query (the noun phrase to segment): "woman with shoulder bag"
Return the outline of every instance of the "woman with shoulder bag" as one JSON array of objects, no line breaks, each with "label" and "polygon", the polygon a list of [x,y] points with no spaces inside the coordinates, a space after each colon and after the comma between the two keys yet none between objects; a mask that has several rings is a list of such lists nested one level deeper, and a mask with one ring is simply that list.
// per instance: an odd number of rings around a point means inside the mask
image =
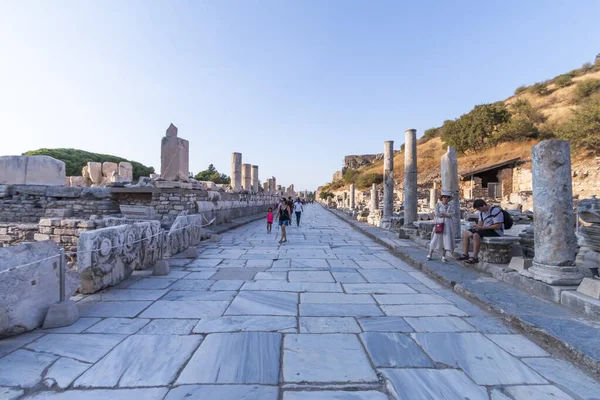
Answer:
[{"label": "woman with shoulder bag", "polygon": [[430,251],[426,259],[431,261],[434,250],[439,249],[442,253],[441,261],[446,263],[446,251],[448,251],[452,254],[454,246],[454,241],[452,217],[455,212],[454,206],[449,201],[453,198],[448,194],[443,193],[435,206],[435,224],[430,244]]}]

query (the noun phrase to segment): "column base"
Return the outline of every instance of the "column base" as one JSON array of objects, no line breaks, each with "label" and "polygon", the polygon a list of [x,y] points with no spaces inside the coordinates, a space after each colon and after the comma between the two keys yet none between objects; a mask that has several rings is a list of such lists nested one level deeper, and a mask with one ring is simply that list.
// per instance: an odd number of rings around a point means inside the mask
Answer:
[{"label": "column base", "polygon": [[583,276],[577,266],[556,266],[543,264],[533,261],[531,268],[520,271],[520,274],[551,285],[577,285],[582,282]]},{"label": "column base", "polygon": [[389,230],[390,228],[391,230],[391,218],[382,218],[380,222],[380,228]]}]

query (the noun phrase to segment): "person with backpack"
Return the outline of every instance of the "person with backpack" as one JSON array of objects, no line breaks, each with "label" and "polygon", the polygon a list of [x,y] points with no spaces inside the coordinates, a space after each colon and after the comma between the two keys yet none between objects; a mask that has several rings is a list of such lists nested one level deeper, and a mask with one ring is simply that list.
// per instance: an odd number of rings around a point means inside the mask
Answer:
[{"label": "person with backpack", "polygon": [[281,204],[278,208],[277,219],[282,232],[282,236],[279,242],[280,244],[287,242],[286,227],[290,225],[291,215],[291,209],[288,204],[287,200],[283,197]]},{"label": "person with backpack", "polygon": [[[479,212],[479,222],[472,228],[467,231],[463,232],[462,239],[462,248],[463,254],[457,260],[463,260],[468,264],[475,264],[479,262],[478,255],[481,244],[481,238],[486,237],[499,237],[504,235],[504,228],[509,229],[512,225],[512,219],[509,213],[496,206],[490,206],[482,199],[476,199],[473,203],[473,208]],[[469,248],[471,237],[473,240],[473,255],[469,258]]]}]

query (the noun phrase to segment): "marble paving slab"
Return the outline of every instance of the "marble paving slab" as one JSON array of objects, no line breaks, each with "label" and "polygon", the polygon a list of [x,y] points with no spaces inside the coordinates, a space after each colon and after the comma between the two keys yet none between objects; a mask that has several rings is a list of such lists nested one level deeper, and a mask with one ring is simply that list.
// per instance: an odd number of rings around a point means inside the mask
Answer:
[{"label": "marble paving slab", "polygon": [[193,290],[198,291],[207,290],[217,281],[209,280],[179,280],[172,285],[171,284],[170,290]]},{"label": "marble paving slab", "polygon": [[177,380],[176,385],[187,384],[217,383],[224,384],[259,384],[276,385],[279,380],[279,363],[282,334],[269,332],[243,332],[241,333],[216,333],[208,335],[188,363]]},{"label": "marble paving slab", "polygon": [[149,301],[116,301],[112,302],[92,302],[76,303],[81,317],[134,317],[136,316],[153,303]]},{"label": "marble paving slab", "polygon": [[370,283],[421,283],[406,272],[397,269],[393,269],[390,265],[390,268],[382,269],[364,269],[359,272],[365,277],[365,279]]},{"label": "marble paving slab", "polygon": [[458,317],[406,317],[405,320],[416,332],[471,332],[476,331],[476,329]]},{"label": "marble paving slab", "polygon": [[255,385],[184,385],[175,388],[170,391],[165,400],[190,400],[194,399],[219,400],[277,400],[279,391],[277,387],[273,386]]},{"label": "marble paving slab", "polygon": [[[40,337],[45,333],[50,332],[49,331],[30,332],[0,339],[0,358],[7,354],[31,342]],[[96,323],[100,319],[95,319]]]},{"label": "marble paving slab", "polygon": [[242,280],[218,280],[210,287],[210,291],[238,291],[241,287],[246,281]]},{"label": "marble paving slab", "polygon": [[513,333],[511,329],[506,326],[500,319],[493,317],[471,317],[463,319],[469,324],[474,326],[477,330],[483,333],[498,334],[508,334]]},{"label": "marble paving slab", "polygon": [[354,318],[348,317],[300,317],[300,333],[360,333],[361,329]]},{"label": "marble paving slab", "polygon": [[86,297],[81,301],[154,301],[158,299],[168,292],[168,289],[157,290],[125,289],[110,289],[104,292],[100,292]]},{"label": "marble paving slab", "polygon": [[487,337],[503,349],[513,355],[519,357],[548,357],[551,355],[528,339],[520,335],[488,334]]},{"label": "marble paving slab", "polygon": [[387,316],[393,316],[412,317],[425,316],[468,316],[465,312],[453,305],[445,304],[418,304],[416,305],[388,305],[380,306]]},{"label": "marble paving slab", "polygon": [[50,353],[71,358],[90,363],[96,362],[127,337],[125,335],[109,334],[48,334],[25,347],[39,352]]},{"label": "marble paving slab", "polygon": [[355,272],[332,272],[332,274],[334,278],[337,282],[344,283],[365,283],[366,281],[359,273]]},{"label": "marble paving slab", "polygon": [[283,400],[389,400],[388,396],[381,392],[373,391],[349,391],[333,390],[331,391],[287,391],[284,393]]},{"label": "marble paving slab", "polygon": [[58,356],[51,354],[46,354],[36,353],[24,350],[18,350],[0,359],[0,386],[11,386],[28,388],[34,386],[41,381],[43,372],[54,362],[58,359]]},{"label": "marble paving slab", "polygon": [[265,271],[267,272],[260,272],[255,275],[254,280],[281,280],[286,281],[287,279],[287,272],[271,272]]},{"label": "marble paving slab", "polygon": [[326,271],[301,271],[291,270],[288,274],[288,278],[290,282],[303,282],[326,283],[334,283],[335,281],[332,276],[330,272]]},{"label": "marble paving slab", "polygon": [[[377,377],[359,341],[355,335],[345,334],[290,334],[285,336],[284,343],[283,368],[284,382],[356,382],[361,383],[377,381]],[[340,368],[340,360],[344,360],[344,368]]]},{"label": "marble paving slab", "polygon": [[522,360],[534,370],[550,381],[554,383],[567,393],[580,397],[586,400],[596,400],[600,393],[600,383],[591,377],[581,372],[571,364],[565,361],[551,358],[527,358]]},{"label": "marble paving slab", "polygon": [[363,330],[367,332],[371,331],[386,332],[413,332],[413,328],[401,317],[368,317],[366,318],[358,318],[357,320],[361,326]]},{"label": "marble paving slab", "polygon": [[218,259],[196,259],[186,265],[184,265],[188,268],[213,268],[217,266],[217,265],[224,260],[216,258]]},{"label": "marble paving slab", "polygon": [[170,384],[175,378],[179,370],[189,358],[201,341],[201,337],[195,336],[167,335],[134,335],[129,337],[115,348],[104,358],[76,380],[75,386],[80,388],[87,387],[132,387],[161,386]]},{"label": "marble paving slab", "polygon": [[438,369],[380,369],[386,379],[388,389],[394,398],[400,400],[457,400],[461,399],[476,400],[489,400],[486,388],[475,384],[469,378],[464,372],[458,370],[448,369],[436,370]]},{"label": "marble paving slab", "polygon": [[433,360],[451,366],[460,368],[466,373],[477,383],[481,385],[524,384],[544,384],[548,382],[516,358],[510,355],[480,333],[412,333],[413,337],[417,342]]},{"label": "marble paving slab", "polygon": [[384,305],[411,304],[451,304],[448,300],[440,296],[432,294],[390,294],[382,295],[376,294],[374,296],[377,303]]},{"label": "marble paving slab", "polygon": [[274,292],[246,291],[244,292],[239,292],[225,313],[225,315],[289,315],[293,316],[297,315],[298,295],[294,293],[282,292]]},{"label": "marble paving slab", "polygon": [[333,293],[300,293],[300,302],[303,303],[326,304],[375,304],[373,298],[367,294],[355,294]]},{"label": "marble paving slab", "polygon": [[[509,400],[515,399],[520,400],[520,399],[527,400],[574,400],[574,398],[570,396],[555,386],[551,385],[527,385],[523,386],[507,386],[502,388],[503,392],[513,397],[505,397]],[[492,400],[495,400],[494,391],[492,393]],[[500,390],[496,390],[501,393]]]},{"label": "marble paving slab", "polygon": [[392,294],[396,293],[403,294],[416,294],[417,292],[406,284],[388,284],[384,283],[372,284],[368,283],[362,284],[354,284],[344,283],[343,286],[347,293],[359,293],[380,294],[384,294],[388,293]]},{"label": "marble paving slab", "polygon": [[182,279],[199,279],[203,280],[208,279],[215,275],[217,272],[217,270],[209,270],[211,271],[191,272],[186,276]]},{"label": "marble paving slab", "polygon": [[85,372],[85,371],[93,365],[68,358],[61,357],[49,368],[44,377],[44,383],[50,387],[54,386],[60,389],[65,389],[71,385],[75,379]]},{"label": "marble paving slab", "polygon": [[383,312],[375,304],[312,304],[300,304],[300,315],[304,317],[318,317],[337,316],[356,317],[379,316],[384,316]]},{"label": "marble paving slab", "polygon": [[317,259],[293,259],[292,257],[291,264],[291,268],[300,268],[298,269],[310,267],[317,268],[329,268],[328,260],[316,258]]},{"label": "marble paving slab", "polygon": [[142,318],[172,318],[195,319],[205,317],[210,317],[221,316],[225,310],[229,305],[229,301],[177,301],[159,300],[154,303],[139,316]]},{"label": "marble paving slab", "polygon": [[350,259],[343,259],[345,260],[339,259],[330,259],[326,261],[328,262],[328,263],[331,268],[338,268],[342,267],[355,268],[353,269],[359,268],[358,264],[354,261]]},{"label": "marble paving slab", "polygon": [[249,282],[245,283],[240,290],[245,291],[277,291],[300,292],[342,292],[342,286],[338,283],[313,283],[291,282],[280,282],[276,281],[262,280],[263,281]]},{"label": "marble paving slab", "polygon": [[212,318],[202,318],[193,329],[193,333],[211,333],[236,332],[255,331],[288,332],[297,333],[297,324],[296,317],[282,316],[253,316],[227,316]]},{"label": "marble paving slab", "polygon": [[103,333],[124,334],[129,335],[135,333],[145,326],[151,320],[147,319],[137,318],[132,319],[128,318],[107,318],[94,325],[85,331],[87,333]]},{"label": "marble paving slab", "polygon": [[154,319],[147,325],[137,332],[137,334],[150,335],[189,335],[194,327],[198,323],[199,319]]},{"label": "marble paving slab", "polygon": [[385,332],[366,332],[359,335],[371,359],[376,367],[422,367],[433,368],[434,366],[432,362],[429,358],[419,347],[410,336],[401,333]]},{"label": "marble paving slab", "polygon": [[219,268],[219,271],[210,278],[213,280],[253,280],[255,275],[260,272],[262,272],[267,268],[225,268],[223,269]]},{"label": "marble paving slab", "polygon": [[163,279],[148,277],[149,278],[144,278],[134,283],[127,288],[130,289],[151,289],[155,290],[160,289],[166,289],[172,284],[176,282],[176,279]]},{"label": "marble paving slab", "polygon": [[236,291],[195,291],[191,290],[187,291],[179,290],[172,290],[160,300],[177,301],[185,300],[190,301],[230,301],[234,298],[237,293]]},{"label": "marble paving slab", "polygon": [[162,400],[169,389],[163,388],[145,388],[143,389],[127,389],[113,390],[109,389],[95,390],[74,390],[63,392],[40,392],[27,397],[26,400],[79,400],[83,399],[88,400],[130,400],[134,399],[153,400]]}]

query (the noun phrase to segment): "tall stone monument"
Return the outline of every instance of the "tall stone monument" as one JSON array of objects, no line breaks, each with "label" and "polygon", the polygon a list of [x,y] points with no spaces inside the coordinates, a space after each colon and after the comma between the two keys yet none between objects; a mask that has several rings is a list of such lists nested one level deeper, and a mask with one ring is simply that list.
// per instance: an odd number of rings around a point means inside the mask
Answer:
[{"label": "tall stone monument", "polygon": [[352,184],[350,186],[350,207],[351,209],[355,209],[355,186],[356,185]]},{"label": "tall stone monument", "polygon": [[448,194],[452,196],[451,204],[453,204],[455,211],[453,218],[453,232],[455,238],[461,238],[460,211],[459,188],[458,165],[456,151],[452,146],[448,146],[447,152],[441,158],[442,191],[442,194]]},{"label": "tall stone monument", "polygon": [[405,131],[405,158],[404,181],[404,227],[414,228],[413,224],[418,218],[418,205],[417,182],[417,160],[416,137],[416,129],[410,129]]},{"label": "tall stone monument", "polygon": [[231,186],[234,191],[241,191],[243,187],[242,186],[242,153],[236,152],[232,153],[231,166]]},{"label": "tall stone monument", "polygon": [[251,178],[251,182],[252,192],[257,193],[259,192],[259,186],[258,169],[258,165],[252,165]]},{"label": "tall stone monument", "polygon": [[571,164],[570,159],[570,145],[568,141],[556,140],[546,140],[533,147],[532,154],[534,241],[535,254],[531,268],[522,271],[522,274],[552,285],[575,285],[580,283],[583,277],[575,262],[576,250],[575,222],[573,209]]},{"label": "tall stone monument", "polygon": [[187,181],[189,178],[189,142],[186,140],[178,137],[178,129],[171,123],[166,132],[166,136],[162,138],[161,145],[161,178],[166,180],[179,181]]},{"label": "tall stone monument", "polygon": [[247,191],[251,191],[252,189],[251,176],[251,172],[252,168],[251,164],[242,164],[242,184],[243,190]]},{"label": "tall stone monument", "polygon": [[383,184],[384,188],[383,193],[383,213],[381,221],[381,227],[388,230],[391,226],[391,219],[393,215],[394,195],[394,178],[393,141],[385,141],[384,144]]}]

